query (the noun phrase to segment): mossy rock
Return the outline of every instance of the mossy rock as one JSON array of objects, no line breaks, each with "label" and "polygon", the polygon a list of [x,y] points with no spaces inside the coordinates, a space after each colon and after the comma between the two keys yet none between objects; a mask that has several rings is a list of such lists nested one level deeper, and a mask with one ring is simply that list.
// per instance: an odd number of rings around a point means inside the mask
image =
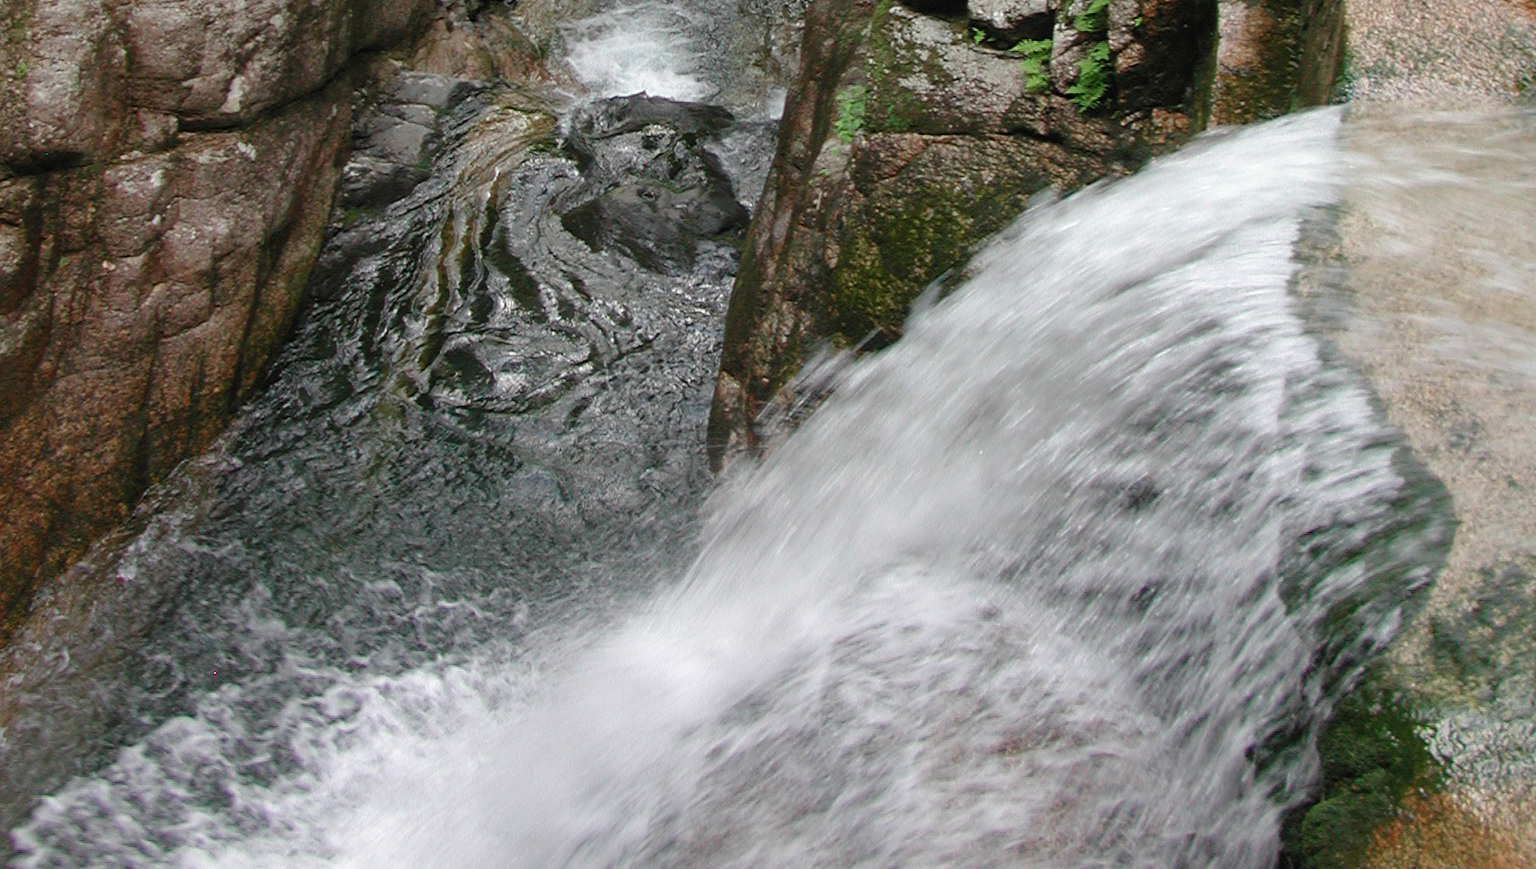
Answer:
[{"label": "mossy rock", "polygon": [[1379,670],[1369,671],[1357,688],[1342,700],[1318,739],[1322,778],[1317,801],[1292,811],[1283,824],[1281,866],[1297,869],[1350,869],[1361,866],[1379,830],[1395,818],[1413,795],[1440,789],[1446,772],[1425,741],[1425,720],[1407,695]]},{"label": "mossy rock", "polygon": [[1047,97],[1030,91],[1021,56],[975,43],[957,23],[913,14],[902,8],[881,4],[870,19],[855,73],[868,87],[867,127],[874,132],[917,132],[935,135],[1012,133],[1032,123],[1041,125]]},{"label": "mossy rock", "polygon": [[[1033,193],[1051,185],[1072,186],[1102,170],[1098,163],[1065,159],[1060,151],[1026,140],[1006,137],[933,139],[912,135],[893,134],[866,139],[854,161],[852,183],[858,192],[859,218],[842,222],[837,239],[838,260],[832,271],[821,320],[837,344],[857,345],[873,333],[895,339],[914,299],[941,276],[968,261],[976,245],[1011,222],[1022,210]],[[884,172],[895,162],[890,155],[911,142],[916,152],[896,174]]]}]

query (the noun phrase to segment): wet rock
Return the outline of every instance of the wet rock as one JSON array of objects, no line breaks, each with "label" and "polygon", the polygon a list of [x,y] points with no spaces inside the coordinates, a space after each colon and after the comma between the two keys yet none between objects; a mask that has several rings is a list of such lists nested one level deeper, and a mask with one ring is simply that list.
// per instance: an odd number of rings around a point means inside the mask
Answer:
[{"label": "wet rock", "polygon": [[[1326,276],[1344,276],[1325,336],[1361,373],[1426,470],[1444,483],[1458,525],[1442,572],[1385,652],[1383,676],[1426,721],[1421,733],[1447,768],[1439,790],[1391,804],[1392,819],[1369,833],[1363,866],[1528,866],[1536,795],[1536,730],[1531,727],[1536,685],[1536,494],[1536,442],[1528,410],[1536,405],[1536,380],[1507,361],[1536,345],[1536,298],[1527,292],[1503,292],[1507,275],[1532,275],[1536,257],[1536,200],[1529,195],[1536,141],[1527,115],[1463,110],[1507,89],[1505,79],[1487,79],[1481,97],[1457,89],[1469,67],[1420,66],[1416,54],[1411,75],[1391,94],[1413,106],[1424,94],[1455,95],[1453,119],[1362,99],[1352,103],[1348,150],[1390,170],[1391,183],[1352,183],[1344,194],[1345,208],[1303,278],[1309,296],[1327,301]],[[1360,60],[1357,42],[1412,38],[1413,22],[1398,22],[1384,35],[1351,31],[1351,57]],[[1480,27],[1459,4],[1434,4],[1438,19]],[[1491,44],[1478,64],[1498,65]],[[1419,6],[1388,3],[1382,14]]]},{"label": "wet rock", "polygon": [[678,273],[690,269],[699,241],[744,228],[749,218],[718,159],[703,144],[720,135],[734,120],[729,112],[717,107],[636,95],[600,101],[578,112],[568,125],[566,148],[577,156],[596,194],[560,214],[564,228],[595,250],[619,250],[646,268],[663,273]]},{"label": "wet rock", "polygon": [[[552,106],[532,104],[521,90],[491,86],[438,115],[427,177],[395,203],[339,210],[312,282],[319,311],[357,325],[355,335],[337,335],[337,352],[356,358],[361,369],[383,364],[402,401],[473,438],[530,425],[525,414],[549,415],[539,430],[558,431],[586,414],[592,385],[675,340],[715,341],[695,326],[712,318],[675,309],[678,291],[716,293],[711,304],[723,304],[723,283],[736,259],[726,244],[707,242],[745,226],[747,216],[710,146],[720,144],[714,131],[728,114],[717,109],[643,97],[596,104],[557,126]],[[398,114],[398,108],[381,100],[367,111]],[[372,129],[375,122],[362,115],[356,128]],[[339,316],[335,306],[359,308]]]},{"label": "wet rock", "polygon": [[0,474],[11,483],[0,494],[0,540],[7,572],[0,580],[0,603],[13,614],[23,607],[34,576],[55,569],[105,527],[121,519],[144,485],[166,473],[189,452],[202,448],[221,430],[238,397],[252,389],[267,357],[283,338],[301,300],[304,280],[322,238],[336,176],[335,155],[346,140],[346,88],[337,87],[234,132],[192,135],[171,151],[13,181],[0,223],[19,228],[24,244],[16,270],[25,277],[0,316],[7,339],[0,348],[8,398],[0,424]]},{"label": "wet rock", "polygon": [[650,180],[622,185],[562,215],[564,228],[597,250],[620,249],[645,267],[658,272],[681,272],[690,268],[698,241],[746,227],[748,213],[736,200],[722,176],[715,176],[714,182],[703,188],[673,189],[663,182]]},{"label": "wet rock", "polygon": [[[0,643],[40,582],[81,553],[92,538],[123,518],[143,489],[212,440],[253,386],[296,315],[324,232],[352,117],[352,80],[344,72],[358,52],[405,40],[439,8],[434,0],[262,0],[213,4],[184,0],[24,0],[0,10],[0,376],[0,582]],[[384,165],[404,168],[429,144],[415,118],[405,113],[364,137],[363,146]],[[413,99],[426,108],[445,97],[420,81]]]},{"label": "wet rock", "polygon": [[[1013,27],[1039,27],[1039,4],[975,4],[958,19],[921,14],[904,4],[813,2],[807,13],[802,72],[787,101],[778,152],[748,234],[746,251],[733,295],[711,424],[711,450],[716,464],[735,449],[753,449],[767,434],[753,428],[769,406],[793,404],[795,372],[819,345],[877,347],[897,339],[911,301],[934,281],[966,263],[973,246],[1016,216],[1034,192],[1049,187],[1067,189],[1134,168],[1150,154],[1182,142],[1197,126],[1184,105],[1195,91],[1196,55],[1170,67],[1161,90],[1110,87],[1102,104],[1088,108],[1072,97],[1079,70],[1074,54],[1058,81],[1051,55],[1030,58],[999,37]],[[1179,32],[1209,20],[1209,5],[1192,0],[1110,6],[1098,31],[1085,35],[1069,24],[1083,10],[1069,5],[1053,12],[1068,23],[1060,45],[1114,44],[1128,57],[1154,18],[1163,32]],[[969,22],[986,14],[988,30],[974,31]]]},{"label": "wet rock", "polygon": [[343,208],[368,208],[399,200],[429,175],[432,156],[440,146],[439,121],[442,114],[482,90],[484,85],[445,76],[402,71],[389,78],[354,126],[351,155],[342,175],[339,205]]},{"label": "wet rock", "polygon": [[639,94],[596,101],[575,111],[569,123],[572,141],[591,142],[641,130],[653,124],[663,126],[681,136],[698,138],[719,135],[735,122],[730,111],[718,106],[686,102]]},{"label": "wet rock", "polygon": [[1234,75],[1220,72],[1213,96],[1208,70],[1242,53],[1231,26],[1243,14],[1284,14],[1291,24],[1317,23],[1254,33],[1264,47],[1240,73],[1257,86],[1284,95],[1284,106],[1318,101],[1315,82],[1330,77],[1338,0],[1235,0],[1219,4],[1198,0],[972,0],[967,4],[816,0],[807,11],[801,73],[788,97],[778,151],[747,237],[747,249],[731,303],[711,426],[713,462],[763,441],[754,420],[784,416],[765,410],[794,402],[796,371],[820,345],[879,347],[897,338],[911,301],[934,281],[966,263],[974,245],[1012,220],[1034,191],[1071,189],[1100,177],[1128,172],[1154,153],[1174,148],[1214,118],[1223,123],[1260,117],[1268,108],[1243,114],[1233,108]]},{"label": "wet rock", "polygon": [[1445,771],[1443,762],[1426,742],[1427,720],[1404,702],[1403,692],[1377,669],[1368,670],[1364,683],[1344,698],[1319,737],[1321,772],[1317,802],[1288,814],[1282,832],[1282,862],[1307,869],[1338,869],[1369,865],[1364,858],[1372,849],[1377,830],[1391,821],[1410,796],[1438,790]]},{"label": "wet rock", "polygon": [[[249,0],[209,3],[184,0],[21,0],[0,6],[0,472],[8,484],[0,489],[0,643],[25,610],[35,587],[82,552],[91,539],[124,517],[133,501],[180,460],[207,445],[253,388],[301,305],[338,186],[340,158],[350,143],[359,149],[342,186],[342,205],[353,212],[397,199],[422,181],[436,146],[434,124],[474,89],[462,75],[491,79],[530,73],[541,54],[506,18],[507,5],[471,0]],[[381,76],[391,62],[361,53],[391,47],[446,75]],[[387,112],[363,112],[367,123],[352,130],[356,93],[388,81]]]},{"label": "wet rock", "polygon": [[967,5],[967,11],[973,26],[984,27],[997,34],[1015,39],[1030,38],[1041,38],[1050,33],[1053,15],[1049,0],[970,0]]}]

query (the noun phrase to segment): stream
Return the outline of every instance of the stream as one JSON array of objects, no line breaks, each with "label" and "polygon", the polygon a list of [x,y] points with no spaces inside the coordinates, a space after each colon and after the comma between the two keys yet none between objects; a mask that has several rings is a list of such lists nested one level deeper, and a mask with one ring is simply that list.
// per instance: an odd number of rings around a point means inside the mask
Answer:
[{"label": "stream", "polygon": [[[772,152],[777,85],[712,66],[709,33],[739,30],[702,3],[619,5],[567,26],[564,51],[587,92],[547,130],[515,95],[470,88],[444,99],[442,141],[429,178],[334,233],[317,276],[315,302],[258,399],[100,574],[125,597],[153,587],[95,642],[132,639],[85,674],[32,686],[0,741],[14,867],[889,867],[1270,867],[1282,817],[1316,775],[1315,729],[1365,661],[1394,636],[1444,562],[1453,531],[1445,489],[1413,460],[1367,383],[1327,336],[1349,301],[1337,272],[1299,256],[1335,230],[1350,189],[1442,184],[1440,171],[1350,149],[1340,108],[1212,135],[1132,176],[1035,207],[978,253],[961,288],[915,313],[903,339],[882,353],[829,363],[830,397],[766,459],[712,479],[702,444],[738,238]],[[659,197],[681,223],[643,220]]]}]

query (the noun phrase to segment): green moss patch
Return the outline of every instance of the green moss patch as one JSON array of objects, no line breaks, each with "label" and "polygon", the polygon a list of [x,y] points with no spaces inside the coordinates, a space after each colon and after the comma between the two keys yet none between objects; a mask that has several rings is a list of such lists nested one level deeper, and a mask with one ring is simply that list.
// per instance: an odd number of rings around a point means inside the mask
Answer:
[{"label": "green moss patch", "polygon": [[827,318],[839,341],[854,345],[873,332],[893,337],[898,335],[911,303],[936,276],[968,258],[970,246],[1023,206],[1021,201],[1008,208],[1003,200],[1013,197],[995,194],[972,200],[940,187],[926,187],[908,197],[879,196],[870,220],[848,227],[842,242],[839,263],[833,271]]},{"label": "green moss patch", "polygon": [[1031,194],[1053,182],[1048,146],[1005,140],[970,140],[932,145],[895,177],[875,182],[865,194],[858,218],[845,222],[837,240],[838,260],[830,275],[830,287],[822,317],[835,341],[855,345],[874,332],[893,338],[899,334],[911,303],[933,280],[968,261],[976,244],[1020,214]]},{"label": "green moss patch", "polygon": [[1379,829],[1397,817],[1406,801],[1419,792],[1438,790],[1446,772],[1425,741],[1428,723],[1408,698],[1378,671],[1370,671],[1359,686],[1340,703],[1318,739],[1322,778],[1317,801],[1291,812],[1282,828],[1282,866],[1297,869],[1350,869],[1361,866]]}]

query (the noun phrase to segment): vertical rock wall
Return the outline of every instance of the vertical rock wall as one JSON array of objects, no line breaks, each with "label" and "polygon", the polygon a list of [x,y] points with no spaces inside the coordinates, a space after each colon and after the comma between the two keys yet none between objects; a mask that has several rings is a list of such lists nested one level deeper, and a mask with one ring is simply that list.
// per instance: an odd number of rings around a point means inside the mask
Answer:
[{"label": "vertical rock wall", "polygon": [[1302,107],[1323,104],[1329,101],[1340,66],[1344,42],[1344,3],[1340,0],[1221,0],[1220,25],[1208,117],[1211,125],[1248,123],[1280,116]]},{"label": "vertical rock wall", "polygon": [[290,326],[318,251],[350,126],[351,89],[339,74],[358,52],[402,41],[430,20],[435,0],[15,0],[0,15],[0,466],[0,642],[23,613],[38,583],[79,555],[94,537],[124,517],[143,489],[219,433]]},{"label": "vertical rock wall", "polygon": [[897,338],[912,300],[930,283],[965,264],[976,244],[1014,219],[1032,194],[1044,188],[1071,190],[1101,177],[1131,171],[1152,154],[1175,147],[1208,123],[1243,123],[1327,99],[1337,67],[1343,0],[853,0],[813,0],[807,12],[801,72],[789,95],[776,158],[751,228],[731,303],[710,425],[712,461],[718,468],[730,454],[759,449],[782,410],[797,403],[794,381],[801,364],[819,346],[874,348]]},{"label": "vertical rock wall", "polygon": [[1074,189],[1102,176],[1130,171],[1151,154],[1183,142],[1193,127],[1188,111],[1217,22],[1211,0],[1130,0],[901,5],[887,0],[815,1],[807,13],[801,73],[789,96],[777,156],[750,231],[726,326],[725,345],[710,424],[712,458],[717,466],[732,452],[755,449],[769,433],[757,424],[766,409],[794,404],[794,377],[803,360],[818,344],[879,346],[897,338],[910,303],[931,282],[967,261],[974,245],[1012,220],[1039,189]]}]

